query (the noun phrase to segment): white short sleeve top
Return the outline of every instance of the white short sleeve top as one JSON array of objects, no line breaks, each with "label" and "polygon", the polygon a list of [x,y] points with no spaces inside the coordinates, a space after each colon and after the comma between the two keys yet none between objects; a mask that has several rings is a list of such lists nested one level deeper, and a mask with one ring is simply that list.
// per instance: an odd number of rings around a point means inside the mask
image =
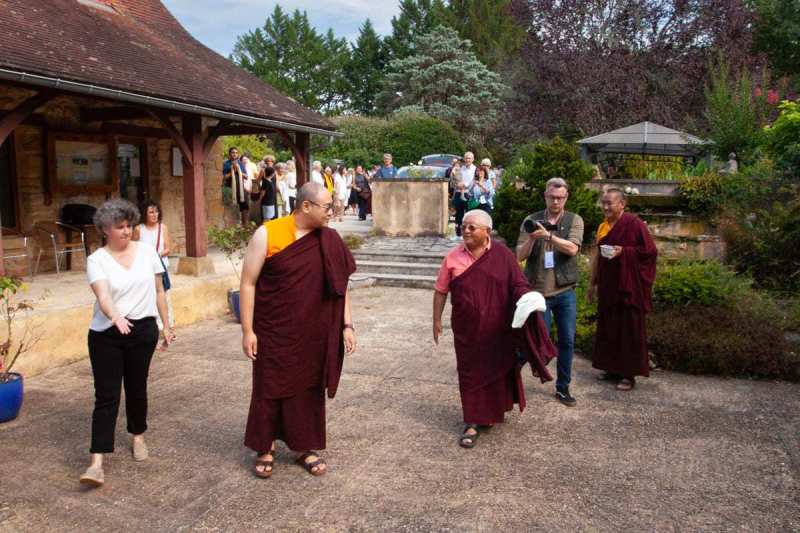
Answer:
[{"label": "white short sleeve top", "polygon": [[[155,274],[163,273],[164,269],[153,246],[143,242],[130,243],[137,247],[133,263],[127,270],[115,260],[105,248],[100,248],[87,258],[87,275],[89,284],[102,280],[107,280],[110,287],[112,300],[120,315],[133,320],[157,316]],[[100,308],[99,303],[95,300],[93,316],[90,329],[96,331],[103,331],[113,326],[110,318],[105,315]]]}]

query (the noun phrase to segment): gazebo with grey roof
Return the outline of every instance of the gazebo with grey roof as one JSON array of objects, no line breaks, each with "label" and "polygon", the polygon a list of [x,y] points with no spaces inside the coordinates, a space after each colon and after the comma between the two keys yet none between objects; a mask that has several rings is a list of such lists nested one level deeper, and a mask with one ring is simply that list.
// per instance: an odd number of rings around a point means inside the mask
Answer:
[{"label": "gazebo with grey roof", "polygon": [[709,142],[693,135],[650,122],[646,121],[609,132],[586,138],[577,141],[581,148],[581,157],[591,163],[600,154],[634,154],[664,156],[675,156],[696,159],[708,156]]}]

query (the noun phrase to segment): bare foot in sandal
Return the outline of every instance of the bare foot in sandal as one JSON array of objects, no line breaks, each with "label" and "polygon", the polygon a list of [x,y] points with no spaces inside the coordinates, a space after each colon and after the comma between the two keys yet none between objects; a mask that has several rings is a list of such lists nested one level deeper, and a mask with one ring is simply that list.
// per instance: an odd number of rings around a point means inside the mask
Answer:
[{"label": "bare foot in sandal", "polygon": [[272,475],[274,466],[274,448],[266,454],[262,454],[257,457],[254,464],[253,472],[257,477],[264,478],[268,478]]},{"label": "bare foot in sandal", "polygon": [[327,471],[327,466],[324,460],[314,451],[307,451],[297,456],[295,460],[296,463],[301,466],[310,474],[314,476],[319,476],[324,475]]},{"label": "bare foot in sandal", "polygon": [[465,426],[465,427],[459,440],[459,446],[466,448],[471,448],[475,446],[476,442],[480,435],[477,426],[469,424]]}]

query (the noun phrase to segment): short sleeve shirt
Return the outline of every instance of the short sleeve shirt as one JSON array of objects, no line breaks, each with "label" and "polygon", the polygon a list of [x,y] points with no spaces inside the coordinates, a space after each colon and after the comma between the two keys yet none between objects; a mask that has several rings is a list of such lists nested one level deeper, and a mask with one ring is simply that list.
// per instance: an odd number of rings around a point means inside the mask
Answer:
[{"label": "short sleeve shirt", "polygon": [[[113,258],[105,248],[100,248],[87,258],[87,277],[90,285],[101,280],[106,280],[109,284],[113,303],[120,315],[133,320],[157,316],[155,274],[163,273],[164,269],[154,247],[144,242],[133,243],[137,248],[134,260],[127,270]],[[94,305],[93,316],[90,329],[96,331],[103,331],[113,326],[111,319],[104,314],[96,300]]]},{"label": "short sleeve shirt", "polygon": [[[435,290],[443,294],[447,294],[450,290],[450,282],[465,272],[477,259],[463,244],[452,249],[447,255],[443,261],[439,271],[435,285]],[[490,241],[487,250],[491,248],[491,239]]]}]

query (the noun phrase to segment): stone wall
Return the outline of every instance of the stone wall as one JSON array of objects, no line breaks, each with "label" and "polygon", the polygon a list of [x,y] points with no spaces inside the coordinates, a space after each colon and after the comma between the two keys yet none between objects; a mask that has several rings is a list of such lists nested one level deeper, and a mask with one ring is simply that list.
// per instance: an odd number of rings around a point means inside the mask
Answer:
[{"label": "stone wall", "polygon": [[[46,205],[43,185],[47,172],[45,165],[46,138],[43,127],[23,124],[14,131],[14,141],[20,225],[22,231],[32,235],[34,224],[40,221],[55,221],[63,205],[69,203],[82,203],[98,206],[106,199],[106,195],[69,195],[53,192],[51,205]],[[185,254],[185,236],[183,194],[183,177],[172,177],[171,160],[173,141],[165,139],[147,138],[146,143],[150,197],[162,205],[164,223],[169,229],[172,240],[171,256]],[[80,108],[115,105],[89,98],[60,96],[37,110],[36,115],[42,117],[48,131],[63,131],[85,133],[100,133],[100,123],[82,124],[80,118]],[[235,210],[225,208],[222,203],[221,184],[222,153],[216,144],[204,166],[207,219],[208,226],[234,223],[237,219]],[[12,109],[33,92],[0,84],[0,110]],[[45,247],[39,272],[56,270],[52,252]],[[150,127],[161,127],[155,120],[131,120],[114,123]],[[22,261],[15,261],[7,265],[11,273],[22,274],[28,268]],[[84,262],[82,255],[76,254],[73,261],[74,268],[83,268]],[[96,234],[92,238],[94,248],[99,240]],[[35,260],[39,247],[35,246],[32,252]],[[118,190],[109,197],[120,196]]]},{"label": "stone wall", "polygon": [[372,200],[373,226],[378,233],[394,236],[422,236],[447,235],[449,215],[447,180],[413,179],[377,179],[370,184],[373,192]]}]

